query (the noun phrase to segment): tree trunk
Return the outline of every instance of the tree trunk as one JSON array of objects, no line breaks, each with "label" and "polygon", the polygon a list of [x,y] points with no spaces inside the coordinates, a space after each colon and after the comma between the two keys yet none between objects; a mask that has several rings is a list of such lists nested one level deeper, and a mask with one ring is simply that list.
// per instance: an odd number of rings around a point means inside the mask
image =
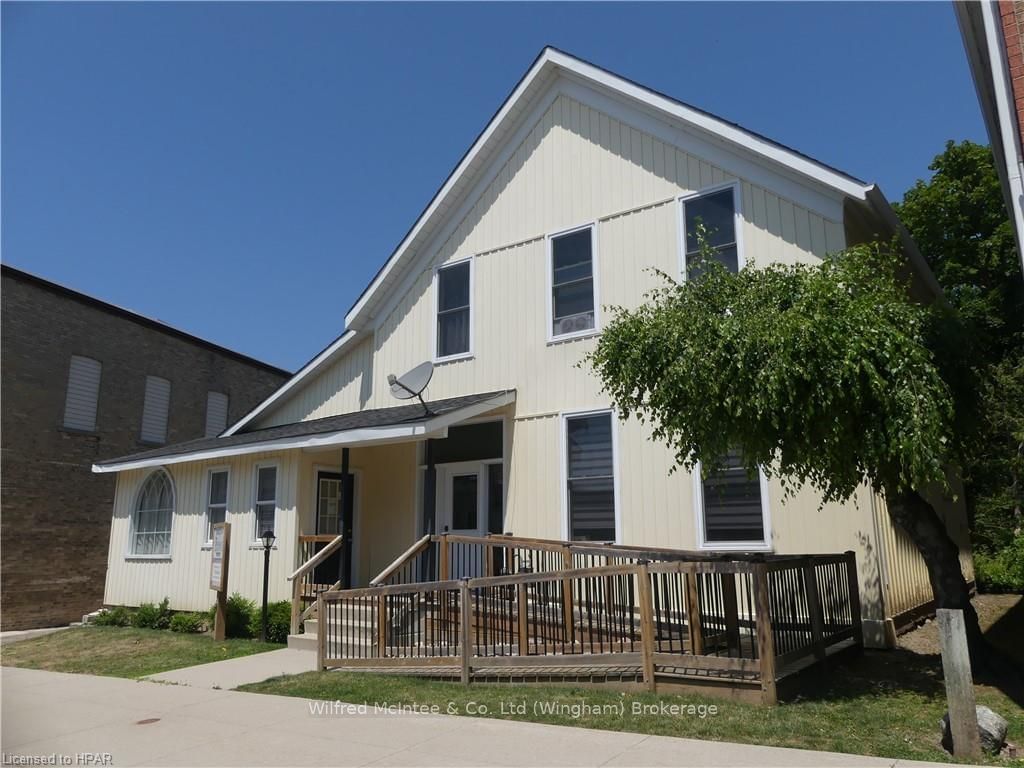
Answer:
[{"label": "tree trunk", "polygon": [[926,564],[937,608],[959,609],[963,611],[972,666],[976,670],[988,668],[990,650],[980,628],[977,614],[971,602],[968,587],[962,572],[957,545],[951,539],[944,524],[930,503],[914,490],[900,493],[887,494],[887,502],[890,515],[897,526],[907,533],[920,552]]}]

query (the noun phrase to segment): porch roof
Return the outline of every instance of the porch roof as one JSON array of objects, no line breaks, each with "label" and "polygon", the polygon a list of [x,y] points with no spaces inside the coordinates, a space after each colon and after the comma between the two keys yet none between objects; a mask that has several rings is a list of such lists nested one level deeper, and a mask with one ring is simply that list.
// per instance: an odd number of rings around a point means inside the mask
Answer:
[{"label": "porch roof", "polygon": [[376,444],[443,436],[448,427],[515,401],[515,390],[500,390],[426,402],[427,413],[420,403],[360,411],[226,436],[193,440],[97,462],[92,467],[93,473],[101,473],[195,461],[283,449],[322,448]]}]

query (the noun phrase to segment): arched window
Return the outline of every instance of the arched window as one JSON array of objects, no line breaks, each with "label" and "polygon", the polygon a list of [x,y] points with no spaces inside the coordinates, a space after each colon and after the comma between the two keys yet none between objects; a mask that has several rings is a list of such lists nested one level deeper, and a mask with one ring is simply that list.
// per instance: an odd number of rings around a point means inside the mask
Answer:
[{"label": "arched window", "polygon": [[162,469],[158,469],[147,477],[138,495],[133,518],[132,537],[132,555],[169,555],[171,530],[174,508],[174,490],[172,481],[168,473]]}]

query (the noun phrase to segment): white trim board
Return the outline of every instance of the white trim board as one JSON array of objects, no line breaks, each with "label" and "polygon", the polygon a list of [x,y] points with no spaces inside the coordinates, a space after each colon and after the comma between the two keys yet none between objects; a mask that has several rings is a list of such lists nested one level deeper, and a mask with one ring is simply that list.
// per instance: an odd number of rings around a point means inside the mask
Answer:
[{"label": "white trim board", "polygon": [[509,391],[488,399],[414,424],[344,430],[313,435],[306,435],[242,445],[213,448],[188,453],[158,456],[101,465],[93,464],[92,473],[107,473],[147,467],[161,467],[175,464],[290,449],[324,449],[336,446],[353,446],[400,442],[445,436],[448,427],[452,425],[514,402],[515,392]]},{"label": "white trim board", "polygon": [[225,431],[222,436],[226,437],[233,435],[272,406],[288,393],[297,387],[300,382],[320,369],[334,359],[335,355],[356,338],[356,333],[352,331],[347,331],[338,338],[305,365],[278,389]]}]

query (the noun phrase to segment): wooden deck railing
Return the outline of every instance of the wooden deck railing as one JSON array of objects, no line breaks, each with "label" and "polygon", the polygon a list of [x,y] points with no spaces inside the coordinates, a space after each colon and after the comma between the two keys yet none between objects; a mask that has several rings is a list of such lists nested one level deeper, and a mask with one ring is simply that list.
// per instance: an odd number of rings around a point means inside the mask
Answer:
[{"label": "wooden deck railing", "polygon": [[[292,584],[291,619],[290,634],[297,634],[302,621],[310,617],[316,609],[318,596],[321,592],[337,589],[341,584],[339,579],[327,584],[317,583],[316,568],[341,547],[344,539],[342,535],[300,535],[298,539],[299,547],[299,560],[302,564],[288,577]],[[317,549],[317,544],[325,544],[322,548]]]},{"label": "wooden deck railing", "polygon": [[[662,550],[663,559],[576,566],[579,557],[633,561],[636,549],[531,541],[529,549],[544,554],[521,572],[428,581],[400,581],[419,567],[429,572],[429,548],[422,539],[378,578],[392,583],[345,591],[331,590],[318,594],[319,668],[458,667],[463,682],[492,673],[510,674],[513,670],[635,668],[637,675],[652,691],[658,680],[681,679],[741,683],[759,690],[761,701],[775,702],[777,681],[784,670],[805,659],[810,663],[824,659],[830,646],[846,641],[861,644],[855,555],[792,556],[691,559],[694,554]],[[446,574],[466,566],[449,548],[468,543],[463,536],[434,537],[437,570]],[[526,548],[527,542],[495,536],[474,551],[486,559],[469,563],[482,570],[503,548]],[[513,561],[494,558],[494,568]]]}]

